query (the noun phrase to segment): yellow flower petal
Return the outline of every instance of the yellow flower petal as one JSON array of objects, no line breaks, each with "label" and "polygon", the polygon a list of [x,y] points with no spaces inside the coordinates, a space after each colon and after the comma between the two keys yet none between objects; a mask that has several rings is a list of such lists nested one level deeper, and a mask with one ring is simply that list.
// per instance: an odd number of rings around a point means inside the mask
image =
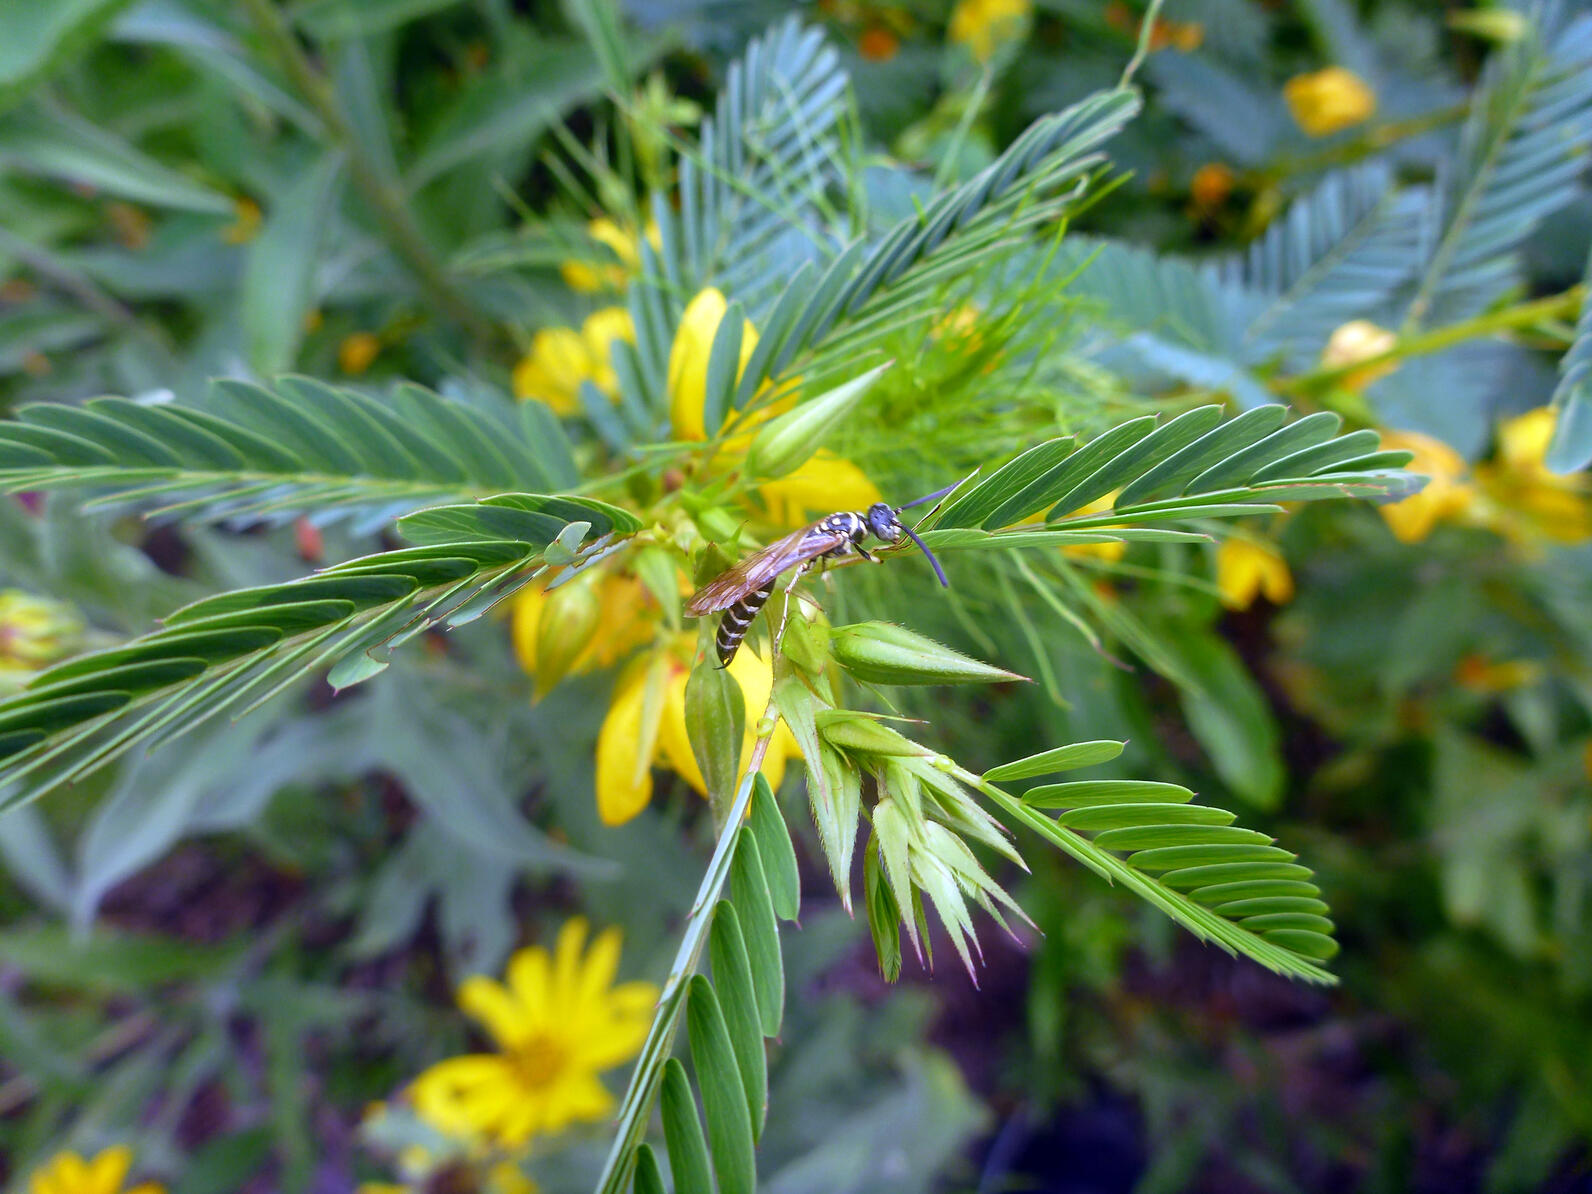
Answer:
[{"label": "yellow flower petal", "polygon": [[132,1150],[123,1144],[102,1150],[89,1164],[87,1187],[96,1194],[118,1194],[131,1166],[133,1158]]},{"label": "yellow flower petal", "polygon": [[586,231],[589,237],[612,250],[619,259],[620,264],[604,264],[585,261],[568,261],[560,266],[561,277],[573,289],[587,294],[603,289],[621,289],[625,285],[627,274],[639,265],[639,249],[637,238],[609,217],[599,217],[588,223]]},{"label": "yellow flower petal", "polygon": [[589,374],[594,384],[611,398],[618,398],[618,382],[611,360],[613,342],[619,340],[634,343],[634,327],[629,311],[622,307],[614,306],[601,309],[588,316],[582,324],[580,333],[586,351]]},{"label": "yellow flower petal", "polygon": [[1453,448],[1439,440],[1415,432],[1388,431],[1381,434],[1381,447],[1386,450],[1406,450],[1414,454],[1408,470],[1430,478],[1422,490],[1400,501],[1378,507],[1394,536],[1404,542],[1417,542],[1427,537],[1438,523],[1458,518],[1470,507],[1475,495],[1473,487],[1459,480],[1466,474],[1466,462]]},{"label": "yellow flower petal", "polygon": [[1294,588],[1291,574],[1281,554],[1268,544],[1233,538],[1223,541],[1218,550],[1217,563],[1217,585],[1223,605],[1238,610],[1249,608],[1260,595],[1273,604],[1280,605],[1292,599]]},{"label": "yellow flower petal", "polygon": [[596,755],[596,791],[599,816],[605,824],[620,825],[633,818],[649,803],[654,787],[647,760],[640,759],[641,742],[659,732],[655,727],[651,734],[644,733],[647,667],[632,665],[620,677],[608,712],[599,731]]},{"label": "yellow flower petal", "polygon": [[457,992],[456,1001],[462,1010],[483,1025],[500,1047],[510,1048],[525,1036],[522,1014],[513,996],[502,984],[484,976],[477,975],[465,979]]},{"label": "yellow flower petal", "polygon": [[837,510],[864,510],[882,499],[878,489],[856,465],[830,451],[821,450],[789,474],[759,486],[759,493],[768,509],[770,519],[778,525],[795,527],[808,521],[819,512],[827,513]]},{"label": "yellow flower petal", "polygon": [[[672,428],[677,439],[702,441],[706,436],[704,412],[707,372],[713,342],[728,306],[725,296],[718,289],[709,287],[698,293],[691,301],[683,314],[671,348],[667,374]],[[758,342],[758,334],[748,319],[743,326],[740,357],[736,375],[738,380]]]},{"label": "yellow flower petal", "polygon": [[546,950],[539,947],[530,947],[516,951],[509,961],[506,971],[507,983],[517,1002],[517,1011],[527,1029],[537,1032],[546,1026],[542,1019],[554,999],[551,959]]},{"label": "yellow flower petal", "polygon": [[1355,74],[1343,67],[1335,66],[1291,78],[1284,86],[1284,99],[1296,123],[1310,137],[1323,137],[1364,122],[1374,114],[1377,102],[1375,92]]},{"label": "yellow flower petal", "polygon": [[570,415],[580,410],[579,383],[591,375],[591,369],[586,344],[579,333],[570,328],[549,328],[535,332],[529,352],[513,370],[512,382],[515,398],[541,400],[559,415]]},{"label": "yellow flower petal", "polygon": [[988,62],[1000,46],[1022,34],[1032,6],[1031,0],[959,0],[952,12],[947,31],[948,40],[967,47],[973,58],[980,63]]}]

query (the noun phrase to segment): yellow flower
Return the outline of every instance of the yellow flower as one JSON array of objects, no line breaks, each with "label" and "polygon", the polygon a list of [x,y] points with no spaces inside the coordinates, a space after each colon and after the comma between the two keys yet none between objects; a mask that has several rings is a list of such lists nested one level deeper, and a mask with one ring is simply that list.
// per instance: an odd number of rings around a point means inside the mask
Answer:
[{"label": "yellow flower", "polygon": [[620,956],[620,932],[613,927],[598,934],[586,952],[587,923],[576,917],[562,926],[553,955],[539,946],[518,950],[509,961],[504,984],[483,976],[468,978],[457,995],[460,1008],[483,1025],[499,1051],[450,1058],[417,1076],[410,1091],[418,1115],[442,1132],[512,1148],[526,1145],[534,1136],[559,1132],[572,1124],[605,1120],[612,1112],[614,1098],[599,1079],[600,1073],[633,1058],[643,1042],[659,991],[648,982],[614,983]]},{"label": "yellow flower", "polygon": [[1497,508],[1496,529],[1506,536],[1517,537],[1522,529],[1560,543],[1577,543],[1592,537],[1592,504],[1585,474],[1559,475],[1548,469],[1544,459],[1554,431],[1557,412],[1544,406],[1504,422],[1498,429],[1496,458],[1476,468],[1476,477]]},{"label": "yellow flower", "polygon": [[[707,372],[713,342],[728,306],[725,296],[715,288],[709,287],[698,293],[686,307],[671,347],[667,373],[671,420],[676,439],[701,440],[706,438],[704,413]],[[748,319],[743,326],[739,363],[735,374],[738,380],[758,342],[758,332]]]},{"label": "yellow flower", "polygon": [[1284,99],[1295,121],[1306,134],[1312,137],[1323,137],[1364,122],[1374,114],[1377,102],[1375,92],[1357,75],[1343,67],[1333,66],[1314,72],[1298,75],[1288,80],[1283,89]]},{"label": "yellow flower", "polygon": [[369,332],[361,331],[349,335],[341,342],[338,352],[339,367],[343,373],[353,376],[364,374],[379,354],[382,344],[377,336]]},{"label": "yellow flower", "polygon": [[20,590],[0,590],[0,695],[21,688],[31,679],[34,672],[81,649],[85,627],[79,615],[69,606],[50,599],[37,597]]},{"label": "yellow flower", "polygon": [[822,449],[794,470],[777,479],[764,482],[758,491],[768,510],[770,520],[778,525],[795,527],[809,521],[817,514],[825,514],[838,510],[864,510],[883,499],[878,489],[857,466],[827,450]]},{"label": "yellow flower", "polygon": [[104,1150],[90,1161],[74,1152],[62,1152],[29,1177],[28,1194],[164,1194],[164,1187],[154,1182],[145,1182],[123,1191],[123,1183],[131,1166],[133,1153],[127,1146],[115,1146]]},{"label": "yellow flower", "polygon": [[[1396,343],[1396,334],[1367,320],[1352,320],[1341,325],[1333,331],[1322,353],[1321,364],[1328,369],[1342,368],[1381,356],[1393,349]],[[1379,378],[1388,375],[1398,367],[1398,361],[1387,360],[1348,372],[1338,379],[1338,384],[1357,393]]]},{"label": "yellow flower", "polygon": [[1381,436],[1382,450],[1409,450],[1415,456],[1407,468],[1414,473],[1425,475],[1430,479],[1421,491],[1398,502],[1380,506],[1381,513],[1395,536],[1403,542],[1412,543],[1425,539],[1438,522],[1456,519],[1470,507],[1475,496],[1473,487],[1461,480],[1467,471],[1462,457],[1447,444],[1419,433],[1402,431],[1384,431]]},{"label": "yellow flower", "polygon": [[[1068,555],[1098,559],[1111,564],[1120,560],[1127,550],[1128,544],[1124,541],[1064,545],[1061,550]],[[1119,489],[1104,496],[1074,512],[1078,516],[1105,513],[1113,508]],[[1038,511],[1028,520],[1037,523],[1043,522],[1045,511]],[[1110,527],[1098,528],[1104,533],[1110,533]]]},{"label": "yellow flower", "polygon": [[[640,266],[639,237],[607,217],[598,217],[588,223],[586,230],[588,237],[610,249],[619,260],[619,264],[595,264],[584,261],[569,261],[560,265],[560,274],[568,286],[580,292],[589,293],[604,289],[618,290],[623,288],[629,274]],[[656,228],[649,228],[649,240],[656,242]]]},{"label": "yellow flower", "polygon": [[1248,609],[1260,595],[1275,605],[1285,604],[1295,592],[1291,574],[1281,554],[1269,544],[1244,539],[1228,538],[1219,546],[1217,557],[1217,585],[1222,603],[1229,608],[1239,610]]},{"label": "yellow flower", "polygon": [[579,332],[569,328],[540,329],[533,337],[529,353],[514,367],[512,385],[516,398],[541,400],[559,415],[572,415],[580,410],[579,389],[582,382],[589,380],[612,399],[618,398],[618,383],[610,358],[614,340],[634,341],[634,328],[628,311],[619,306],[600,309],[586,318]]},{"label": "yellow flower", "polygon": [[[685,634],[634,661],[621,673],[610,708],[598,735],[596,783],[599,815],[606,824],[619,825],[633,818],[650,802],[653,786],[650,767],[660,765],[675,771],[703,796],[707,788],[690,746],[685,719],[685,691],[696,637]],[[755,742],[756,724],[766,708],[772,686],[771,664],[744,647],[727,669],[742,691],[746,726],[741,753],[743,777]],[[781,723],[773,735],[761,769],[774,789],[782,780],[787,759],[799,755],[799,749],[788,727]],[[649,685],[654,674],[662,680],[649,703]]]},{"label": "yellow flower", "polygon": [[257,236],[263,221],[262,211],[258,203],[249,197],[239,197],[233,201],[234,222],[221,230],[220,237],[227,244],[240,245],[251,241]]},{"label": "yellow flower", "polygon": [[1000,47],[1020,37],[1024,32],[1032,7],[1031,0],[958,0],[950,18],[947,34],[950,41],[965,46],[978,63],[987,63]]},{"label": "yellow flower", "polygon": [[538,1194],[539,1187],[536,1182],[529,1177],[518,1164],[507,1160],[494,1163],[487,1172],[485,1187],[488,1194]]}]

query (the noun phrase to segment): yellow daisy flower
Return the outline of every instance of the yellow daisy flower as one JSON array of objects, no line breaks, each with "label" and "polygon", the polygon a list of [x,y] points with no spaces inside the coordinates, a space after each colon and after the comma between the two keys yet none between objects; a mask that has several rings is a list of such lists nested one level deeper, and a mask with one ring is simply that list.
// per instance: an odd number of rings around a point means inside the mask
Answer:
[{"label": "yellow daisy flower", "polygon": [[1293,598],[1294,588],[1292,576],[1282,555],[1271,545],[1246,539],[1230,538],[1222,542],[1217,552],[1217,585],[1222,603],[1230,609],[1246,610],[1261,596],[1276,606],[1284,604]]},{"label": "yellow daisy flower", "polygon": [[1364,122],[1376,112],[1377,95],[1360,77],[1344,67],[1333,66],[1321,70],[1296,76],[1288,80],[1283,89],[1284,100],[1297,125],[1310,137],[1324,137]]},{"label": "yellow daisy flower", "polygon": [[103,1150],[90,1161],[75,1152],[67,1151],[58,1154],[47,1164],[30,1175],[27,1188],[29,1194],[165,1194],[164,1187],[157,1182],[145,1182],[124,1190],[123,1183],[131,1167],[134,1152],[126,1146],[119,1145]]},{"label": "yellow daisy flower", "polygon": [[622,941],[618,928],[605,929],[585,948],[588,926],[581,917],[564,924],[552,954],[540,947],[521,949],[509,960],[504,983],[479,975],[462,983],[457,998],[460,1008],[483,1025],[498,1051],[457,1057],[436,1064],[415,1079],[410,1092],[418,1115],[441,1131],[510,1148],[522,1147],[536,1136],[557,1133],[576,1123],[602,1121],[611,1114],[615,1099],[598,1078],[601,1073],[634,1057],[642,1045],[659,991],[651,982],[614,983]]}]

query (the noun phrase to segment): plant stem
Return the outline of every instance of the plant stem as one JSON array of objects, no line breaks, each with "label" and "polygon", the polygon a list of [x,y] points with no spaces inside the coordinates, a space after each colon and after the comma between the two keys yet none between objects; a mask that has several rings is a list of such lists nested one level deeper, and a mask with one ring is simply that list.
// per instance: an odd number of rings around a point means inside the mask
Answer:
[{"label": "plant stem", "polygon": [[351,122],[341,109],[332,86],[310,60],[286,19],[273,0],[243,0],[243,5],[276,54],[290,79],[320,118],[330,139],[344,151],[352,177],[395,253],[405,262],[425,291],[451,317],[482,339],[491,338],[494,328],[455,285],[414,222],[404,196],[363,149]]},{"label": "plant stem", "polygon": [[1376,126],[1357,139],[1310,154],[1281,159],[1263,168],[1241,174],[1239,180],[1257,187],[1274,184],[1286,178],[1313,173],[1359,161],[1382,152],[1399,141],[1433,131],[1462,120],[1469,110],[1468,104],[1459,104]]},{"label": "plant stem", "polygon": [[755,783],[779,718],[772,696],[759,723],[774,719],[767,733],[757,737],[744,778],[720,828],[716,848],[692,903],[685,930],[662,991],[656,1011],[618,1114],[615,1137],[597,1186],[601,1194],[620,1194],[628,1180],[631,1157],[648,1121],[663,1067],[672,1049],[688,980],[696,972],[711,922],[713,910],[728,879],[735,844],[750,805]]},{"label": "plant stem", "polygon": [[1573,319],[1587,296],[1585,284],[1577,284],[1564,292],[1488,313],[1426,332],[1401,338],[1387,351],[1346,364],[1319,368],[1295,376],[1272,379],[1272,387],[1285,395],[1310,394],[1326,388],[1349,374],[1379,365],[1437,352],[1466,341],[1533,326],[1555,319]]}]

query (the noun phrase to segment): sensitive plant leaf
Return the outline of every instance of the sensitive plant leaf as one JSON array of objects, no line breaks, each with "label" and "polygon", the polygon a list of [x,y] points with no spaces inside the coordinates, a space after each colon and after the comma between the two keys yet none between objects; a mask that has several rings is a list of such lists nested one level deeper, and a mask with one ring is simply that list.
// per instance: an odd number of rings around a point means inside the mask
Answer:
[{"label": "sensitive plant leaf", "polygon": [[759,772],[755,779],[749,823],[752,830],[770,887],[771,902],[777,915],[783,920],[795,920],[800,906],[800,879],[795,849],[777,801],[765,775]]},{"label": "sensitive plant leaf", "polygon": [[752,1124],[729,1032],[713,988],[706,979],[699,975],[692,977],[687,1002],[687,1022],[693,1064],[701,1094],[717,1188],[721,1194],[754,1194],[756,1179]]},{"label": "sensitive plant leaf", "polygon": [[1557,472],[1570,473],[1585,468],[1592,460],[1592,253],[1589,257],[1584,277],[1582,305],[1574,339],[1560,366],[1560,380],[1553,397],[1553,406],[1558,411],[1553,437],[1546,458],[1547,466]]}]

